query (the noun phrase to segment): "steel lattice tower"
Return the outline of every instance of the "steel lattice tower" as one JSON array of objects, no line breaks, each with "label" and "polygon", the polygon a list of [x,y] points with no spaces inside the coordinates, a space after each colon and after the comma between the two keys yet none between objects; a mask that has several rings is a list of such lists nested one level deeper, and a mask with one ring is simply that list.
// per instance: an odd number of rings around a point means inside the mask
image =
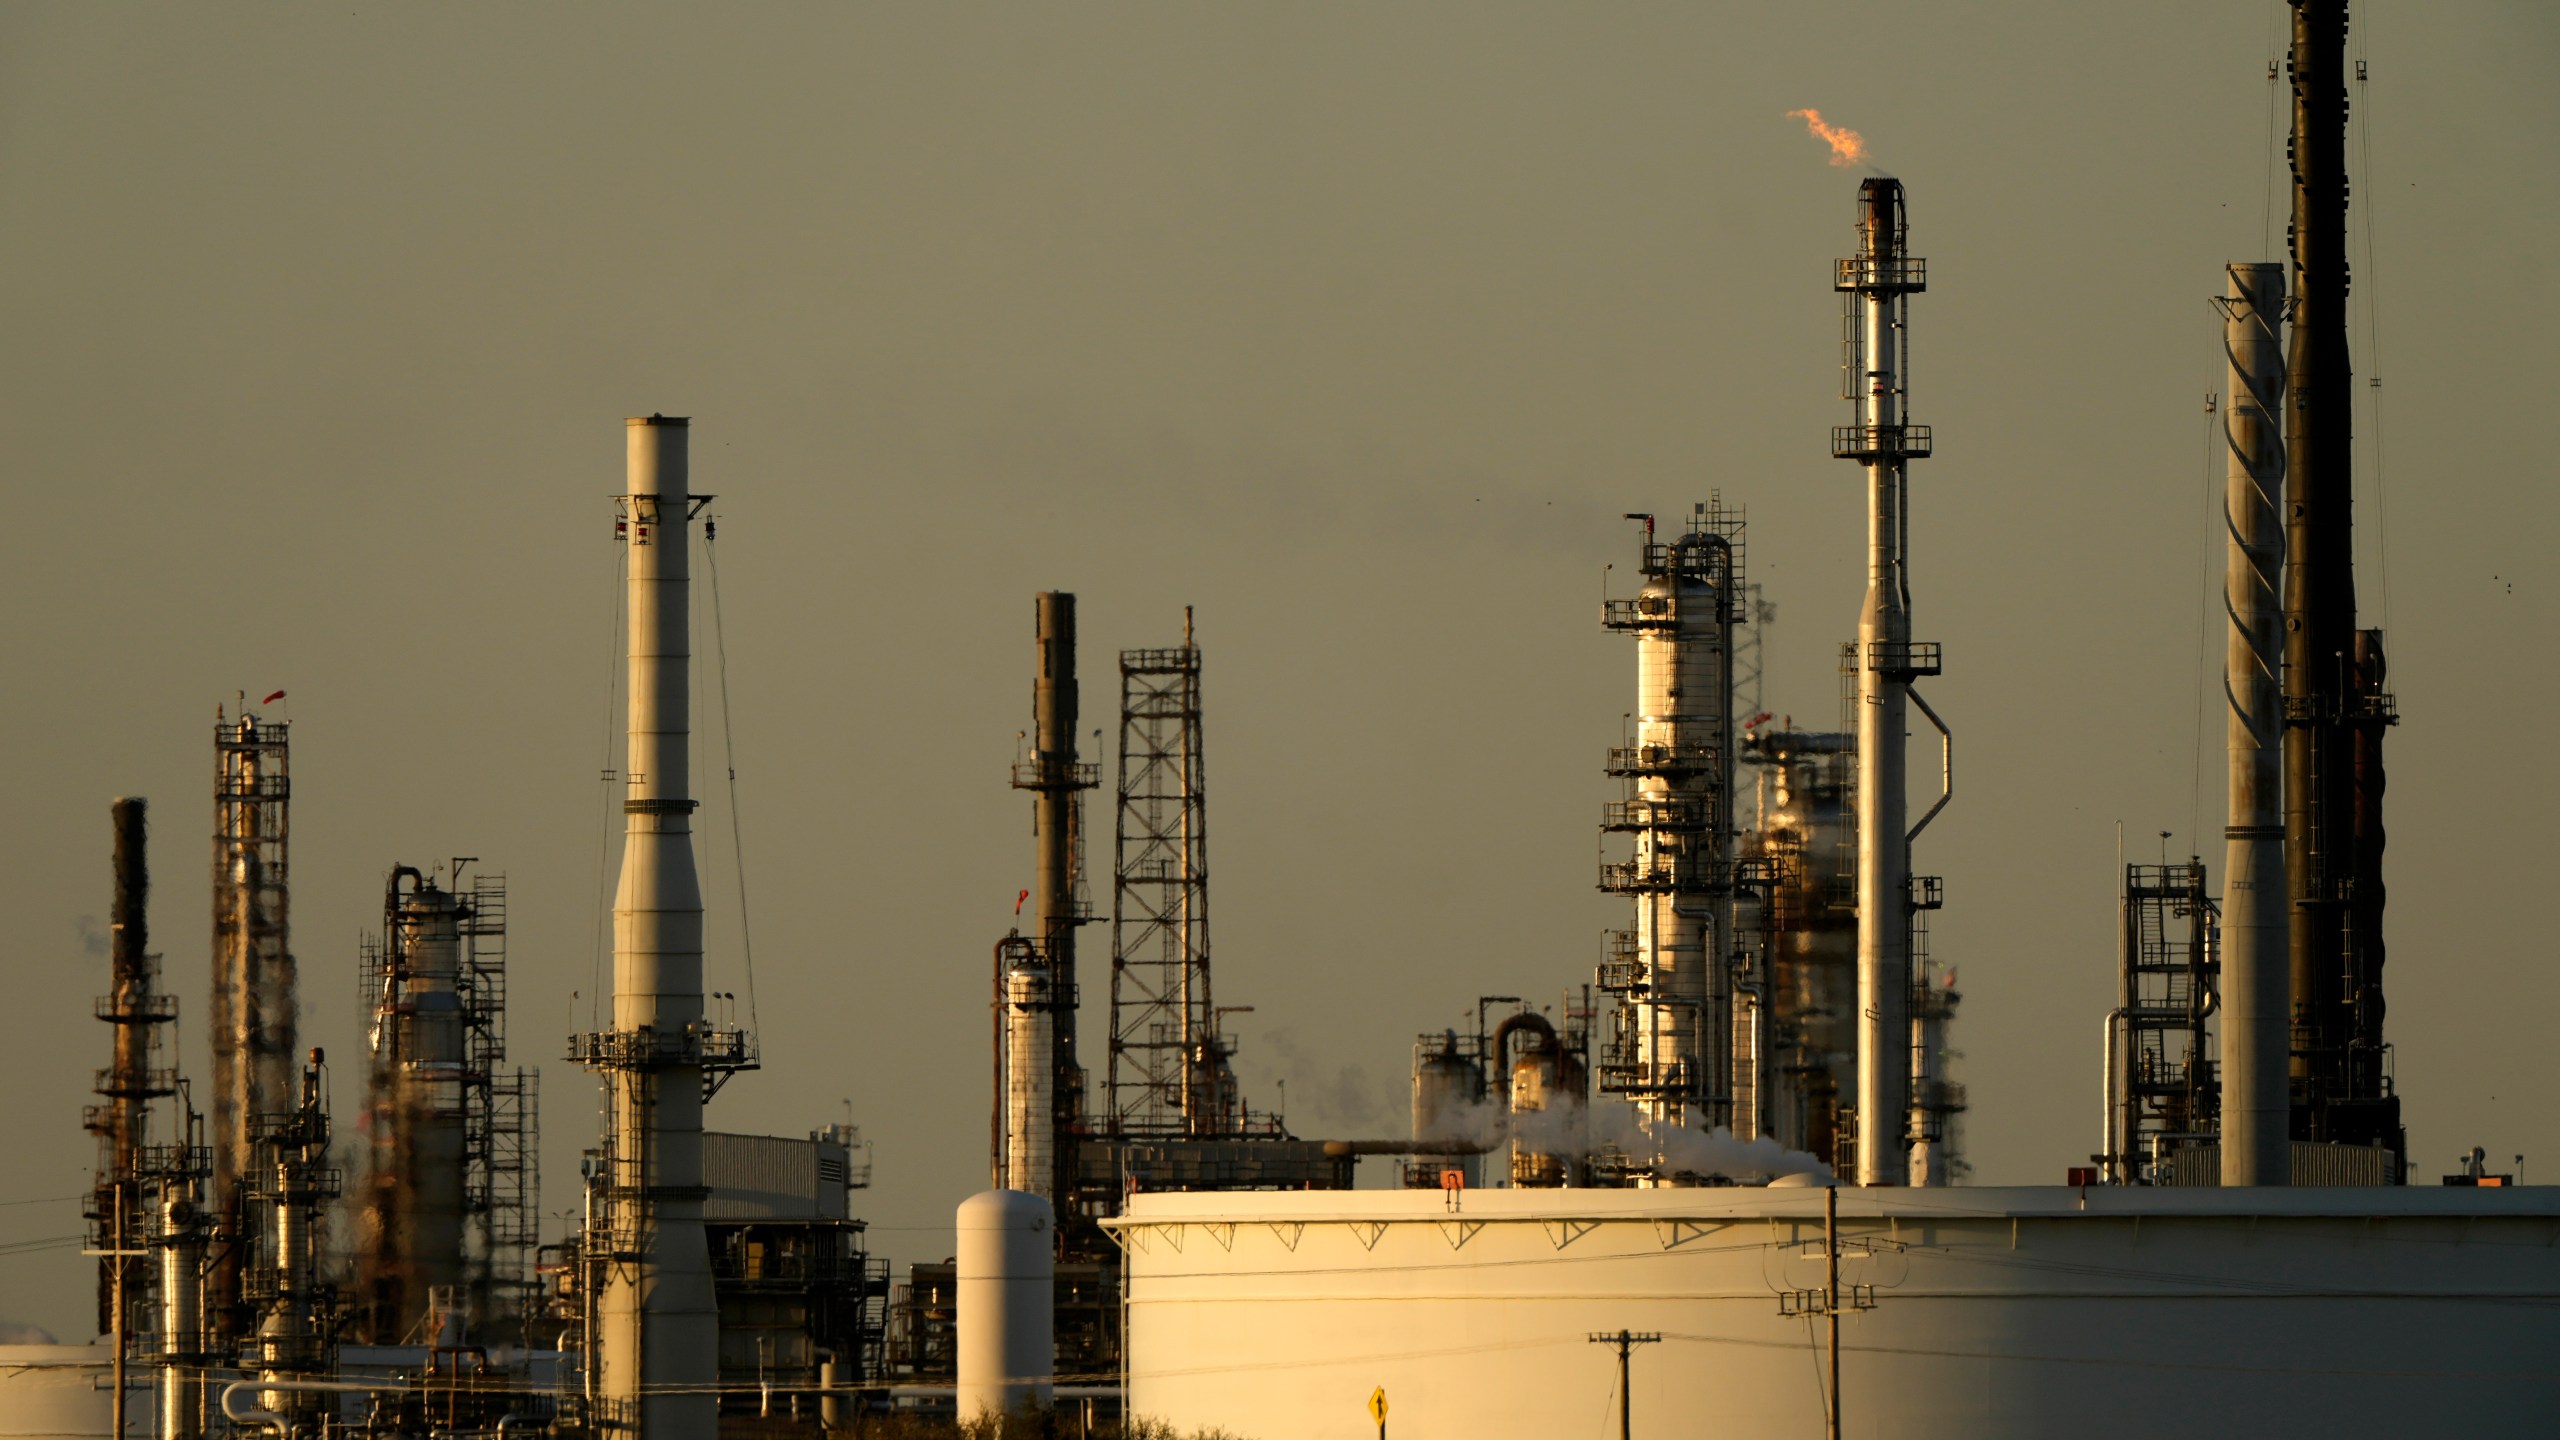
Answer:
[{"label": "steel lattice tower", "polygon": [[1113,1132],[1123,1135],[1207,1135],[1220,1133],[1233,1106],[1210,984],[1200,651],[1191,642],[1188,612],[1182,647],[1123,651],[1114,889],[1109,1110]]}]

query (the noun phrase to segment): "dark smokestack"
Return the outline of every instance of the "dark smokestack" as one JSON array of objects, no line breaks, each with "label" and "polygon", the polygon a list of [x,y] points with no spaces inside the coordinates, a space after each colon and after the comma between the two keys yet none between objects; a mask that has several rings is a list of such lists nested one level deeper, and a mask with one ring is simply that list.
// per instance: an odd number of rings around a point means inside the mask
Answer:
[{"label": "dark smokestack", "polygon": [[2389,700],[2378,688],[2380,641],[2372,685],[2359,676],[2352,546],[2352,376],[2347,324],[2348,294],[2345,46],[2349,12],[2345,0],[2293,0],[2292,254],[2296,303],[2288,366],[2284,690],[2285,853],[2291,898],[2288,943],[2292,1012],[2292,1135],[2305,1140],[2403,1148],[2397,1099],[2389,1094],[2380,1023],[2380,848],[2360,853],[2358,761],[2368,747],[2374,764],[2374,817],[2379,818],[2379,726],[2388,724]]}]

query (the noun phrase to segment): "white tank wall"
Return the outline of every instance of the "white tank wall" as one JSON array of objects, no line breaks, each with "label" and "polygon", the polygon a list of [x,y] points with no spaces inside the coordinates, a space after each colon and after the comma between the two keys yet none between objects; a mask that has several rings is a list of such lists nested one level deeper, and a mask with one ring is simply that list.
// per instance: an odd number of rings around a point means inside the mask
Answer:
[{"label": "white tank wall", "polygon": [[[104,1345],[0,1345],[0,1438],[19,1440],[108,1440],[112,1427],[112,1358]],[[127,1440],[149,1440],[155,1429],[154,1371],[136,1365],[128,1372]]]},{"label": "white tank wall", "polygon": [[[1843,1285],[1874,1285],[1878,1306],[1843,1317],[1843,1434],[1911,1440],[1937,1437],[2541,1433],[2560,1408],[2560,1190],[2215,1190],[1842,1190]],[[1612,1393],[1615,1356],[1586,1335],[1622,1327],[1665,1335],[1633,1358],[1635,1433],[1822,1434],[1822,1323],[1780,1315],[1780,1293],[1823,1284],[1820,1189],[1466,1191],[1454,1213],[1440,1193],[1140,1194],[1119,1222],[1128,1251],[1131,1409],[1184,1430],[1217,1427],[1267,1440],[1367,1435],[1366,1398],[1383,1385],[1398,1426],[1417,1434],[1592,1434]]]}]

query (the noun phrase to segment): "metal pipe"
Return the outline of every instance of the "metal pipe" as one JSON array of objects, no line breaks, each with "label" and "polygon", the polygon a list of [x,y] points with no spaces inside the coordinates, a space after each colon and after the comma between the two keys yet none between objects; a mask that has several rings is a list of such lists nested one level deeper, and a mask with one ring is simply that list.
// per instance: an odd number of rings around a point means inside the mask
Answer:
[{"label": "metal pipe", "polygon": [[1491,1139],[1462,1139],[1424,1140],[1419,1138],[1387,1140],[1334,1140],[1324,1142],[1324,1154],[1331,1159],[1366,1155],[1440,1155],[1463,1156],[1486,1154],[1496,1148],[1499,1142]]},{"label": "metal pipe", "polygon": [[404,1393],[410,1388],[406,1380],[387,1378],[373,1381],[345,1381],[254,1379],[235,1380],[226,1384],[220,1394],[218,1403],[222,1414],[236,1425],[260,1424],[270,1427],[280,1438],[291,1433],[288,1417],[273,1410],[260,1408],[242,1409],[235,1406],[234,1399],[244,1392],[314,1394],[363,1394]]},{"label": "metal pipe", "polygon": [[2126,1006],[2110,1008],[2105,1017],[2102,1128],[2102,1150],[2098,1158],[2109,1183],[2126,1183],[2118,1128],[2120,1119],[2119,1096],[2122,1077],[2120,1034],[2130,1017]]},{"label": "metal pipe", "polygon": [[1952,738],[1950,729],[1915,688],[1906,688],[1906,695],[1938,731],[1941,738],[1941,794],[1931,806],[1906,834],[1906,841],[1915,841],[1952,799]]},{"label": "metal pipe", "polygon": [[2279,496],[2286,470],[2281,428],[2285,379],[2280,330],[2285,301],[2285,271],[2279,263],[2227,265],[2228,294],[2222,301],[2229,398],[2226,408],[2226,748],[2228,768],[2222,931],[2222,1035],[2221,1183],[2226,1186],[2282,1185],[2289,1182],[2287,1043],[2289,1019],[2284,834],[2280,792],[2284,719],[2279,688],[2282,636],[2278,593],[2284,541]]}]

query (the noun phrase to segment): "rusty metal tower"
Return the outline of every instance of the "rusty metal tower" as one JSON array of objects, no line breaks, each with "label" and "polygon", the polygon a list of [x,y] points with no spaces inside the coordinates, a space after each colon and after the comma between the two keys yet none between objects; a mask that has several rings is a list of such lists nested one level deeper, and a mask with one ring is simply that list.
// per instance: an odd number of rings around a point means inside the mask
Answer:
[{"label": "rusty metal tower", "polygon": [[1211,1137],[1231,1130],[1236,1104],[1229,1054],[1212,996],[1209,946],[1200,651],[1193,642],[1190,612],[1186,607],[1184,642],[1179,648],[1126,650],[1121,653],[1122,682],[1115,859],[1109,1119],[1115,1135]]},{"label": "rusty metal tower", "polygon": [[[209,1027],[213,1066],[212,1159],[215,1221],[236,1237],[246,1235],[243,1187],[259,1162],[253,1131],[260,1117],[294,1112],[299,1106],[296,1058],[296,963],[289,947],[289,724],[254,715],[243,694],[236,717],[217,711],[212,913],[214,950]],[[208,1304],[228,1324],[243,1323],[240,1291],[244,1246],[225,1246],[209,1280]]]}]

